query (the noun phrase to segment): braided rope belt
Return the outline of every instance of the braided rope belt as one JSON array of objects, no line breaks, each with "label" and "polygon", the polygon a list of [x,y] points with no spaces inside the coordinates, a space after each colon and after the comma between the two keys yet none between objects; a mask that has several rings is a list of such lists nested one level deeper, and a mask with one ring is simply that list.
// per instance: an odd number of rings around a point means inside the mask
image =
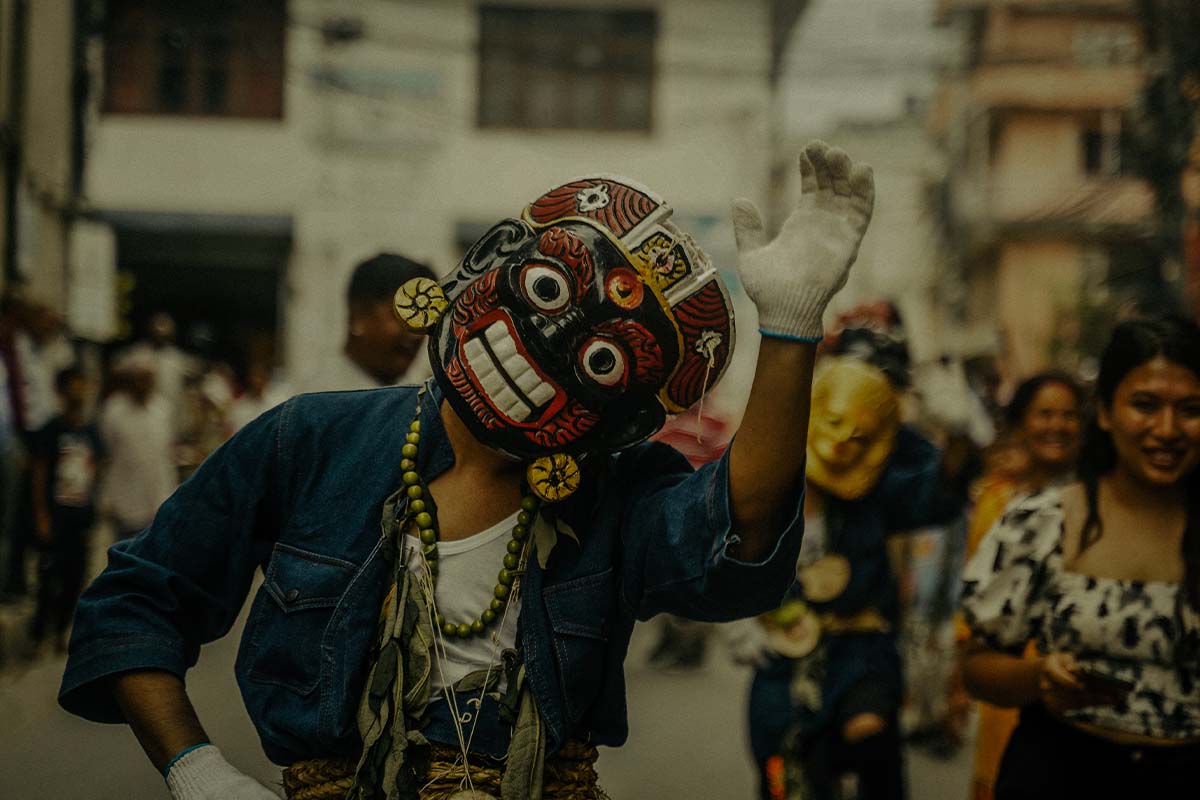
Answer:
[{"label": "braided rope belt", "polygon": [[[606,800],[607,796],[599,787],[595,764],[599,754],[593,745],[573,740],[566,743],[560,751],[546,760],[543,783],[543,800]],[[296,762],[283,771],[283,783],[287,800],[342,800],[352,785],[357,759],[331,758]],[[434,744],[432,748],[427,781],[420,794],[421,800],[448,800],[463,789],[466,774],[459,750]],[[472,760],[470,772],[471,781],[476,791],[499,798],[502,774],[502,762],[480,757]]]}]

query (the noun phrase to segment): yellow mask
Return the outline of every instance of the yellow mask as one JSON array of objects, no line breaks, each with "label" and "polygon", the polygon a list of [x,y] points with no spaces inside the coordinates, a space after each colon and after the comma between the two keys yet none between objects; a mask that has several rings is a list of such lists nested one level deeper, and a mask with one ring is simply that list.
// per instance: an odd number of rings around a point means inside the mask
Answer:
[{"label": "yellow mask", "polygon": [[882,371],[858,359],[847,357],[830,357],[823,362],[814,381],[807,449],[806,475],[809,481],[841,499],[852,500],[862,497],[876,484],[893,449],[900,422],[897,392]]}]

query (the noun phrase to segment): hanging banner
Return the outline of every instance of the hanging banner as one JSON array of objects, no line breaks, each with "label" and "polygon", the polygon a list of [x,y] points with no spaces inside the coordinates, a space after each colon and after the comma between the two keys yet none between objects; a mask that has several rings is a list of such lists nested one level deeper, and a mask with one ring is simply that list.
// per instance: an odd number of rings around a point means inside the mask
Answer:
[{"label": "hanging banner", "polygon": [[72,226],[69,243],[67,292],[68,296],[67,323],[73,334],[81,338],[99,342],[109,341],[117,335],[117,307],[116,244],[115,234],[108,224],[82,220]]}]

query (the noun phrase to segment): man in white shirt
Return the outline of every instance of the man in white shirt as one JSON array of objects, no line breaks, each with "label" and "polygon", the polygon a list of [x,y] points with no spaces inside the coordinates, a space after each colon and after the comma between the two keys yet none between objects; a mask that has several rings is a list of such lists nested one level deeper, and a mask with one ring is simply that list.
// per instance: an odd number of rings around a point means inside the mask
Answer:
[{"label": "man in white shirt", "polygon": [[58,372],[73,365],[76,360],[74,351],[66,335],[62,315],[48,306],[36,303],[29,307],[27,327],[17,330],[15,337],[16,354],[22,367],[23,393],[25,400],[25,432],[31,435],[37,432],[59,412],[59,403],[55,387],[55,378]]},{"label": "man in white shirt", "polygon": [[184,388],[189,379],[198,377],[202,370],[200,361],[176,345],[176,324],[170,315],[162,311],[152,314],[147,327],[147,338],[130,346],[126,352],[130,354],[138,353],[138,359],[148,360],[154,371],[154,391],[163,398],[169,410],[173,436],[180,437],[190,421],[187,406],[184,399]]},{"label": "man in white shirt", "polygon": [[135,350],[126,354],[114,366],[113,382],[118,388],[106,401],[100,415],[99,425],[109,461],[102,493],[102,511],[113,520],[119,538],[126,538],[139,532],[151,522],[158,507],[173,491],[177,483],[173,452],[174,437],[171,411],[168,401],[155,390],[155,362],[147,350]]},{"label": "man in white shirt", "polygon": [[408,280],[418,277],[437,278],[429,267],[397,254],[384,252],[360,263],[354,270],[347,288],[347,329],[345,343],[337,358],[306,374],[295,388],[299,392],[308,392],[365,389],[392,385],[421,383],[432,374],[424,349],[425,341],[422,336],[408,332],[397,319],[393,309],[393,297],[396,290]]}]

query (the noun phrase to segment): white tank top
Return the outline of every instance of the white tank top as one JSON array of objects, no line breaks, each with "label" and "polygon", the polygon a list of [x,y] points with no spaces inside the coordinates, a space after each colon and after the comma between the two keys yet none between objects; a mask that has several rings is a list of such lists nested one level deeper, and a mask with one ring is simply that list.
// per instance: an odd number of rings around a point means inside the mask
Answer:
[{"label": "white tank top", "polygon": [[[438,543],[439,571],[435,588],[436,612],[455,624],[473,622],[490,605],[508,543],[519,512],[514,513],[495,525],[462,540]],[[440,646],[434,649],[431,679],[431,701],[442,697],[442,689],[455,683],[467,674],[493,665],[493,669],[502,672],[498,655],[505,649],[514,647],[521,600],[510,597],[510,602],[485,634],[464,639],[439,636]],[[410,534],[405,537],[411,546],[407,567],[411,573],[418,574],[424,571],[419,539]],[[500,640],[499,648],[493,639],[497,634]]]}]

